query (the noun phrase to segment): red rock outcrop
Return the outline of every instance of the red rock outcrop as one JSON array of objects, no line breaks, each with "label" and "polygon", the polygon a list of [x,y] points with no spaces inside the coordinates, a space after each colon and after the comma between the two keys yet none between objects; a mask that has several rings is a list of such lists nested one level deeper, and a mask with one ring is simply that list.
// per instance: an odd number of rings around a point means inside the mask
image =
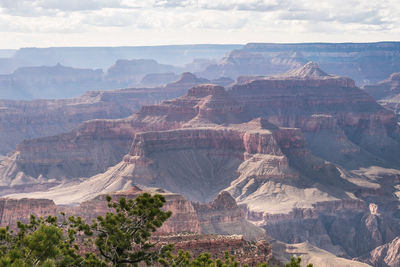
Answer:
[{"label": "red rock outcrop", "polygon": [[[135,186],[127,190],[115,192],[109,194],[116,202],[122,197],[129,199],[133,199],[145,192],[163,195],[166,199],[163,209],[173,212],[172,215],[157,231],[156,235],[167,235],[181,233],[210,234],[224,234],[226,235],[239,234],[245,237],[249,240],[259,240],[265,237],[262,229],[255,226],[246,221],[243,211],[238,207],[234,199],[226,192],[220,193],[212,203],[206,204],[191,202],[179,194],[169,193],[159,189],[150,189],[142,190]],[[69,215],[75,215],[84,217],[88,222],[111,210],[107,206],[106,195],[100,195],[92,199],[81,203],[77,206],[65,206],[59,205],[56,211],[62,211]]]},{"label": "red rock outcrop", "polygon": [[[13,155],[15,167],[3,170],[3,177],[17,176],[19,171],[23,172],[25,176],[35,179],[41,176],[51,179],[55,178],[59,180],[60,178],[87,177],[104,171],[109,167],[119,162],[128,151],[135,132],[155,130],[166,130],[181,127],[185,123],[193,119],[201,121],[213,121],[215,115],[219,121],[231,116],[233,112],[241,112],[240,107],[236,107],[234,100],[229,98],[223,88],[212,85],[193,87],[186,97],[182,97],[172,101],[166,101],[160,105],[143,107],[140,112],[126,119],[112,120],[93,120],[83,124],[69,133],[48,137],[27,140],[18,145],[17,152]],[[189,74],[185,74],[180,81],[184,81]],[[7,179],[3,179],[3,185],[9,183]],[[204,94],[211,94],[203,99]]]},{"label": "red rock outcrop", "polygon": [[[23,141],[18,145],[17,152],[10,157],[14,159],[13,167],[2,171],[1,177],[16,177],[21,170],[24,174],[25,179],[32,180],[41,176],[58,179],[76,177],[86,177],[103,171],[120,161],[129,150],[129,146],[135,132],[146,130],[154,130],[175,128],[181,125],[180,121],[169,123],[166,119],[164,124],[158,120],[151,122],[151,114],[145,107],[141,113],[127,119],[113,120],[95,120],[86,122],[69,133]],[[113,91],[92,91],[78,99],[66,100],[19,102],[11,101],[2,103],[6,106],[17,103],[15,114],[1,113],[6,119],[2,120],[5,129],[0,134],[7,140],[11,140],[6,149],[25,138],[54,134],[66,130],[88,119],[107,117],[111,118],[128,116],[138,109],[141,104],[152,104],[161,100],[182,94],[187,88],[202,82],[202,80],[189,73],[185,73],[175,82],[161,88],[133,89],[125,89]],[[3,180],[2,185],[10,184],[7,178]],[[31,111],[21,115],[22,109]],[[10,120],[10,116],[14,116],[15,120]],[[27,124],[28,119],[32,121]]]},{"label": "red rock outcrop", "polygon": [[[265,118],[270,122],[281,127],[293,127],[300,128],[304,133],[313,154],[345,166],[351,164],[343,160],[343,152],[356,161],[374,161],[366,154],[360,155],[360,148],[378,157],[381,162],[390,162],[394,165],[399,164],[393,160],[400,150],[399,144],[394,136],[398,135],[398,128],[395,115],[379,106],[373,98],[355,86],[351,79],[329,75],[320,70],[315,63],[308,63],[304,67],[286,74],[269,77],[263,77],[233,86],[230,95],[243,106],[245,111],[253,117],[260,116]],[[321,132],[325,134],[329,133],[334,140],[330,149],[331,155],[325,152],[326,143],[322,140],[318,140]]]},{"label": "red rock outcrop", "polygon": [[[286,147],[296,147],[304,150],[304,140],[297,129],[278,129],[270,130],[262,128],[271,124],[252,121],[247,124],[232,125],[228,127],[212,127],[187,128],[165,131],[144,132],[136,134],[129,153],[124,159],[124,164],[128,164],[124,168],[127,172],[123,171],[125,176],[129,174],[131,179],[138,184],[161,187],[174,192],[179,192],[185,195],[191,200],[208,201],[214,198],[220,190],[227,187],[242,171],[237,169],[244,162],[260,162],[264,160],[276,165],[283,169],[289,168],[287,159],[280,149],[280,145],[275,138],[278,137],[281,144]],[[266,177],[284,178],[284,174],[277,171],[271,171]]]},{"label": "red rock outcrop", "polygon": [[384,267],[388,266],[393,267],[400,266],[400,237],[398,237],[389,243],[383,245],[376,248],[367,255],[363,257],[358,258],[358,260],[365,262],[372,265],[373,266],[384,266]]},{"label": "red rock outcrop", "polygon": [[170,236],[159,237],[154,239],[162,244],[174,243],[174,252],[176,253],[180,250],[188,251],[195,257],[202,253],[207,252],[214,259],[218,258],[220,259],[224,259],[224,254],[226,251],[233,255],[238,262],[243,265],[247,264],[250,266],[257,266],[257,264],[264,263],[266,262],[275,266],[282,266],[282,263],[277,260],[273,257],[273,252],[270,245],[265,241],[260,241],[256,242],[247,240],[240,236],[207,235],[174,235]]},{"label": "red rock outcrop", "polygon": [[[304,68],[279,76],[250,81],[236,85],[229,92],[216,85],[204,85],[193,87],[185,96],[156,105],[144,107],[140,112],[126,119],[106,122],[91,122],[68,135],[66,144],[72,144],[71,140],[82,140],[82,145],[74,147],[72,152],[84,146],[87,131],[88,140],[98,139],[101,145],[93,144],[93,155],[97,155],[95,148],[111,144],[105,151],[108,156],[124,148],[126,154],[118,164],[79,183],[67,183],[42,193],[34,192],[35,197],[50,197],[58,203],[68,204],[87,200],[89,196],[123,189],[132,184],[161,188],[184,195],[187,199],[205,202],[212,200],[223,190],[228,191],[240,206],[246,206],[249,218],[258,218],[257,223],[273,236],[290,243],[307,241],[338,255],[355,257],[387,242],[399,234],[398,220],[395,216],[399,191],[396,178],[398,171],[387,169],[388,165],[396,169],[400,156],[399,130],[394,114],[384,109],[349,79],[329,75],[318,69],[315,64],[307,64]],[[198,211],[207,206],[207,212],[200,212],[199,220],[205,222],[203,229],[216,230],[221,224],[228,229],[239,229],[231,223],[229,228],[227,222],[239,216],[240,212],[226,208],[226,212],[213,213],[213,204],[199,204]],[[371,211],[366,208],[371,203],[376,203],[381,211]],[[112,161],[101,160],[103,169]],[[230,203],[227,198],[222,197],[221,203]],[[122,141],[127,143],[130,136],[131,142],[123,148]],[[375,173],[373,165],[382,166]],[[63,159],[57,165],[69,160]],[[47,151],[41,148],[36,151]]]},{"label": "red rock outcrop", "polygon": [[244,213],[241,208],[238,207],[234,198],[227,192],[223,190],[212,203],[204,203],[194,202],[193,205],[198,217],[199,223],[204,234],[241,234],[248,240],[259,240],[265,238],[265,233],[259,228],[246,221]]},{"label": "red rock outcrop", "polygon": [[95,119],[110,119],[123,118],[128,116],[139,110],[142,105],[147,105],[159,103],[163,100],[173,98],[182,95],[191,87],[202,83],[207,80],[198,78],[190,73],[184,73],[177,80],[166,85],[155,88],[134,88],[105,91],[90,91],[80,97],[71,99],[45,100],[20,101],[6,100],[0,100],[0,137],[3,140],[0,145],[0,154],[5,154],[15,150],[17,144],[23,140],[46,136],[54,135],[69,131],[85,121]]},{"label": "red rock outcrop", "polygon": [[[162,235],[178,233],[201,233],[201,229],[197,214],[191,202],[180,195],[166,192],[162,190],[148,191],[143,191],[137,187],[133,187],[124,191],[116,192],[109,194],[113,199],[114,201],[118,201],[121,197],[125,197],[127,199],[134,199],[140,194],[147,192],[161,194],[167,199],[163,209],[171,211],[173,215],[164,223],[162,227],[157,230],[157,235]],[[106,195],[100,195],[91,200],[83,202],[78,206],[74,207],[63,206],[59,206],[57,210],[63,211],[69,214],[80,216],[84,218],[88,221],[90,221],[96,218],[100,215],[104,215],[106,212],[111,211],[107,206]]]},{"label": "red rock outcrop", "polygon": [[51,200],[45,199],[25,199],[27,198],[20,199],[16,199],[0,198],[0,226],[3,227],[10,226],[11,229],[16,228],[17,221],[28,223],[30,218],[31,213],[37,217],[46,217],[52,215],[56,215],[56,207],[55,203]]},{"label": "red rock outcrop", "polygon": [[16,155],[16,162],[18,169],[23,171],[25,174],[35,178],[41,175],[48,178],[60,178],[83,177],[104,171],[109,167],[119,162],[122,157],[128,152],[134,131],[131,122],[123,119],[121,120],[97,120],[88,122],[69,133],[50,137],[45,137],[24,141],[18,145]]}]

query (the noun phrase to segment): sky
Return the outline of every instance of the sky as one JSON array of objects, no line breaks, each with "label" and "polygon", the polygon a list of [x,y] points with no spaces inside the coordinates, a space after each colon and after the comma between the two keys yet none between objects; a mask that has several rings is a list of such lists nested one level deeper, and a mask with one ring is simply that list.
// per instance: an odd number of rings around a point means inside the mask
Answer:
[{"label": "sky", "polygon": [[243,44],[251,42],[352,42],[400,41],[400,0],[223,0],[0,0],[0,49],[14,49],[24,47],[80,46],[120,46],[209,43],[214,44]]}]

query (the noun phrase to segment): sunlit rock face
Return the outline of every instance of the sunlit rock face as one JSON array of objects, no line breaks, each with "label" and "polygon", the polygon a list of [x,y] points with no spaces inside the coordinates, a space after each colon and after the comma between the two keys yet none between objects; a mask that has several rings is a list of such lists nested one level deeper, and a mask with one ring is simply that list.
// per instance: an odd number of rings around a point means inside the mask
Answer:
[{"label": "sunlit rock face", "polygon": [[96,119],[114,119],[127,117],[138,111],[142,105],[157,104],[164,100],[174,98],[185,94],[190,87],[210,81],[201,79],[190,73],[184,73],[166,85],[153,88],[132,88],[113,90],[93,91],[89,91],[80,97],[68,99],[47,100],[47,99],[27,101],[0,100],[0,137],[2,141],[0,144],[0,155],[5,155],[15,150],[18,143],[24,140],[41,137],[55,135],[69,131],[86,121]]},{"label": "sunlit rock face", "polygon": [[37,217],[44,217],[57,215],[56,212],[57,208],[53,200],[46,199],[14,199],[0,198],[0,224],[2,228],[8,226],[12,229],[17,229],[17,222],[20,221],[27,224],[30,220],[30,214],[34,215]]},{"label": "sunlit rock face", "polygon": [[[227,90],[220,86],[209,84],[198,85],[189,89],[186,95],[154,105],[145,106],[137,113],[125,119],[90,121],[66,134],[23,142],[13,156],[5,159],[0,169],[3,185],[8,190],[22,184],[52,184],[46,192],[19,193],[10,196],[50,198],[58,204],[82,203],[103,194],[128,188],[135,184],[145,187],[157,187],[179,194],[192,201],[202,202],[193,206],[202,230],[212,232],[221,225],[229,229],[239,229],[229,221],[238,219],[241,213],[252,222],[265,229],[270,236],[287,243],[306,242],[340,256],[357,257],[391,241],[400,234],[398,216],[400,136],[395,114],[383,108],[369,95],[357,87],[351,79],[327,74],[312,62],[285,74],[266,77],[247,77]],[[227,196],[218,194],[226,190],[242,209],[237,211]],[[204,204],[216,198],[225,204],[225,211],[216,210],[220,203]]]}]

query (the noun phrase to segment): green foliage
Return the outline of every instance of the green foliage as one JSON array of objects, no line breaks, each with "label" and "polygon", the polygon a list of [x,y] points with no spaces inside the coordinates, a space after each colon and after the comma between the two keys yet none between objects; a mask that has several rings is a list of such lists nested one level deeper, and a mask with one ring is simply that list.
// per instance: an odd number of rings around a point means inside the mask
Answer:
[{"label": "green foliage", "polygon": [[[139,266],[140,262],[149,265],[159,264],[165,267],[238,267],[239,263],[227,251],[222,259],[212,259],[210,253],[203,253],[193,258],[189,252],[180,250],[176,255],[172,255],[173,245],[157,246],[148,240],[154,232],[171,216],[171,212],[161,210],[166,200],[162,195],[152,195],[145,193],[132,200],[121,199],[117,202],[111,201],[111,197],[107,197],[108,206],[114,212],[107,212],[105,216],[100,216],[89,225],[80,217],[71,216],[67,219],[63,212],[60,219],[51,215],[45,219],[31,215],[30,222],[26,224],[18,222],[16,231],[11,231],[9,227],[0,228],[0,266],[21,267],[35,266],[46,267],[65,267],[69,266],[76,267]],[[285,267],[300,267],[301,258],[293,258]],[[268,267],[268,263],[260,263],[257,267]],[[312,267],[311,263],[306,267]]]},{"label": "green foliage", "polygon": [[[301,259],[299,256],[297,259],[294,257],[292,257],[290,263],[286,264],[286,267],[301,267]],[[308,264],[307,267],[313,267],[313,264]]]},{"label": "green foliage", "polygon": [[132,200],[127,200],[123,197],[117,202],[112,202],[111,197],[107,197],[108,206],[114,210],[114,212],[108,212],[104,217],[100,216],[90,225],[86,224],[80,217],[70,217],[69,220],[78,231],[83,231],[86,235],[95,237],[94,243],[98,250],[100,259],[105,263],[114,266],[137,266],[141,261],[149,265],[155,263],[161,257],[165,255],[172,250],[172,246],[168,245],[156,249],[154,245],[149,241],[149,237],[171,216],[171,212],[166,212],[161,209],[165,202],[165,198],[160,195],[152,195],[145,193]]},{"label": "green foliage", "polygon": [[[192,258],[191,254],[186,251],[180,250],[177,255],[173,255],[169,253],[167,257],[162,258],[158,259],[160,264],[165,267],[237,267],[241,266],[235,259],[235,257],[231,255],[227,252],[224,253],[224,258],[222,259],[217,258],[214,261],[209,253],[201,253],[198,257]],[[256,266],[259,267],[269,267],[268,263],[261,263]],[[249,267],[246,263],[243,267]]]},{"label": "green foliage", "polygon": [[[61,214],[63,218],[60,223],[56,217],[50,216],[45,219],[31,216],[29,224],[18,222],[16,233],[7,228],[0,228],[0,266],[100,266],[137,266],[141,261],[149,265],[157,261],[159,257],[168,254],[172,249],[171,244],[157,249],[149,240],[150,235],[155,231],[171,216],[171,212],[166,212],[161,209],[165,202],[165,198],[160,195],[152,195],[146,193],[131,201],[121,197],[120,202],[112,202],[110,197],[107,197],[108,205],[115,212],[108,212],[104,217],[100,216],[90,226],[82,218],[72,216],[66,220],[65,214]],[[91,251],[82,256],[81,248]]]},{"label": "green foliage", "polygon": [[101,254],[106,260],[111,262],[116,265],[125,263],[136,264],[143,261],[149,265],[157,260],[159,256],[163,253],[163,247],[160,252],[151,249],[155,246],[148,242],[149,237],[171,216],[171,212],[165,212],[161,209],[166,199],[160,195],[152,196],[146,193],[139,196],[134,200],[127,201],[122,197],[118,203],[112,203],[110,198],[106,199],[109,203],[109,207],[114,208],[115,213],[107,213],[104,218],[100,216],[97,219],[98,222],[93,224],[91,228],[98,233],[96,241],[96,244]]},{"label": "green foliage", "polygon": [[18,222],[17,227],[17,232],[11,231],[8,227],[0,229],[0,266],[85,266],[85,258],[79,255],[77,246],[69,236],[64,234],[64,230],[62,226],[57,224],[57,217],[50,216],[45,219],[36,217],[31,215],[29,223],[25,224]]}]

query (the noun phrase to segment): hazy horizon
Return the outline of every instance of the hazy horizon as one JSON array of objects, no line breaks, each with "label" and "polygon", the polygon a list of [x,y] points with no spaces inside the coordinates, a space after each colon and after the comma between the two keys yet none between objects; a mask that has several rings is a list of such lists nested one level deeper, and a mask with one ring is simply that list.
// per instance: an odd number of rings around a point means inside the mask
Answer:
[{"label": "hazy horizon", "polygon": [[92,45],[83,46],[73,45],[69,46],[65,45],[53,46],[31,46],[11,48],[0,48],[0,51],[16,51],[20,49],[34,49],[39,48],[37,49],[60,48],[122,48],[127,47],[125,48],[134,47],[158,47],[191,46],[200,46],[204,45],[223,46],[244,46],[247,44],[255,43],[258,44],[275,44],[279,45],[292,44],[349,44],[363,44],[386,43],[400,43],[400,40],[379,40],[381,41],[357,42],[344,41],[342,42],[326,42],[322,41],[308,42],[257,42],[235,43],[188,43],[168,44],[132,45],[111,45],[109,46],[100,44],[91,46]]}]

